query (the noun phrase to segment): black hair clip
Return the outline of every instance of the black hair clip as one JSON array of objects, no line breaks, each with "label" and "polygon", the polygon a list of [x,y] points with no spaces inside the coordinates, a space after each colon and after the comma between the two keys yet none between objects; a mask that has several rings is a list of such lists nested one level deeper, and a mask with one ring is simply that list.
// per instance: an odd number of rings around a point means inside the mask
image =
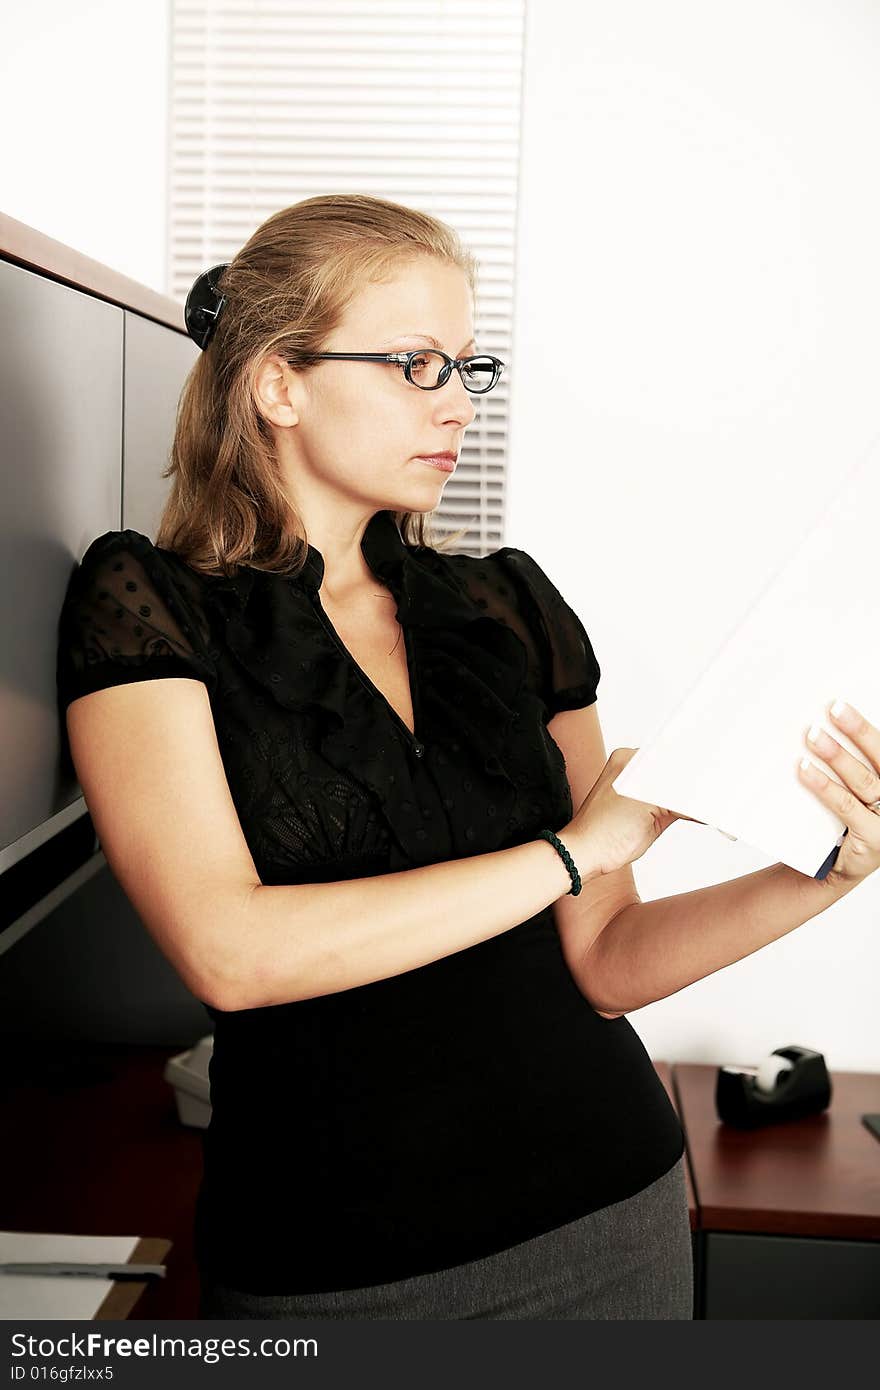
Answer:
[{"label": "black hair clip", "polygon": [[203,351],[207,347],[214,333],[219,316],[227,300],[217,287],[217,282],[224,271],[228,269],[229,263],[223,263],[203,272],[198,276],[188,294],[184,310],[185,325],[189,335]]}]

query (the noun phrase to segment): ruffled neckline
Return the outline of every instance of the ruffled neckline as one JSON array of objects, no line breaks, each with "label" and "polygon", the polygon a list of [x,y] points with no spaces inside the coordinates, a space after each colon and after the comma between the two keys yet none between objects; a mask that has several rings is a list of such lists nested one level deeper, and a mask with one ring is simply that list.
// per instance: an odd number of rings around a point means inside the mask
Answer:
[{"label": "ruffled neckline", "polygon": [[[380,510],[371,517],[361,538],[361,550],[370,568],[377,577],[386,581],[398,603],[397,615],[402,624],[421,626],[444,626],[450,623],[466,623],[486,617],[455,581],[444,564],[445,556],[429,547],[411,546],[404,542],[396,522],[388,510]],[[265,588],[267,583],[283,582],[313,593],[320,591],[324,573],[324,558],[316,547],[307,542],[307,555],[301,570],[291,575],[273,574],[245,565],[240,566],[236,576],[207,579],[209,595],[219,595],[244,612],[256,588]]]},{"label": "ruffled neckline", "polygon": [[[361,549],[371,569],[392,590],[407,643],[417,737],[396,722],[394,712],[380,692],[366,688],[353,657],[335,641],[319,611],[324,565],[322,554],[309,543],[305,566],[296,575],[278,575],[241,565],[236,576],[205,579],[205,602],[223,619],[226,642],[237,663],[285,709],[315,715],[319,753],[338,770],[363,782],[378,798],[398,848],[390,867],[397,869],[496,848],[504,842],[517,791],[515,731],[529,693],[526,682],[528,659],[524,645],[512,628],[483,612],[454,571],[450,556],[427,547],[406,545],[390,511],[375,512],[362,535]],[[444,805],[455,810],[441,829],[433,820],[429,836],[412,808],[418,804],[418,782],[429,768]]]}]

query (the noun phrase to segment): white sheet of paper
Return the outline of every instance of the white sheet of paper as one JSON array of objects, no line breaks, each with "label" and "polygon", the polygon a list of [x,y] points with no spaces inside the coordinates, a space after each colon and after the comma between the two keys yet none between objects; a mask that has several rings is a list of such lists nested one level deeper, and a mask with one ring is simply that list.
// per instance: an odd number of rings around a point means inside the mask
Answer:
[{"label": "white sheet of paper", "polygon": [[880,725],[880,479],[880,435],[828,499],[817,498],[817,520],[798,543],[697,682],[649,744],[639,748],[613,784],[621,795],[658,805],[707,824],[812,877],[842,838],[846,824],[801,781],[796,765],[805,754],[836,782],[843,782],[805,741],[810,723],[819,724],[868,768],[872,762],[835,725],[827,710],[837,697],[850,703],[873,724]]},{"label": "white sheet of paper", "polygon": [[[113,1280],[88,1276],[72,1276],[16,1275],[0,1274],[0,1319],[35,1320],[40,1319],[87,1320],[94,1316],[113,1284]],[[31,1261],[75,1262],[126,1262],[134,1251],[140,1236],[108,1236],[0,1231],[0,1263]]]}]

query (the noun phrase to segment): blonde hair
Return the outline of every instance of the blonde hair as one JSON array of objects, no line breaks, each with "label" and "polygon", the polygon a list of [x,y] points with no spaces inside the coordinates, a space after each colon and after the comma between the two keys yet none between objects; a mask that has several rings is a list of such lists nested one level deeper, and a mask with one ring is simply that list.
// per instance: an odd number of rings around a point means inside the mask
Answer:
[{"label": "blonde hair", "polygon": [[[220,277],[219,288],[228,299],[209,344],[194,363],[181,391],[169,464],[161,476],[173,478],[155,543],[179,554],[194,568],[206,574],[231,574],[241,562],[270,572],[297,573],[307,557],[305,529],[280,484],[273,436],[254,399],[255,373],[265,353],[278,353],[296,370],[306,370],[360,287],[423,255],[461,268],[476,298],[477,262],[450,227],[430,215],[389,201],[357,193],[314,196],[274,213],[256,230]],[[435,545],[425,513],[392,512],[406,543],[440,548],[458,538],[466,528]]]}]

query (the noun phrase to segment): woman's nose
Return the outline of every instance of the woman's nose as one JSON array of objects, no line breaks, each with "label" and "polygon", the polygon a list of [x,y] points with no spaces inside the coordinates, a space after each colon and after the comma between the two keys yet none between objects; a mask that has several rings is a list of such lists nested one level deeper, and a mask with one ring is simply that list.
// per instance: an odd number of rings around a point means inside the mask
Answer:
[{"label": "woman's nose", "polygon": [[437,404],[445,419],[455,419],[464,424],[470,423],[475,417],[476,407],[457,370],[453,370],[447,382],[434,393],[438,398]]}]

